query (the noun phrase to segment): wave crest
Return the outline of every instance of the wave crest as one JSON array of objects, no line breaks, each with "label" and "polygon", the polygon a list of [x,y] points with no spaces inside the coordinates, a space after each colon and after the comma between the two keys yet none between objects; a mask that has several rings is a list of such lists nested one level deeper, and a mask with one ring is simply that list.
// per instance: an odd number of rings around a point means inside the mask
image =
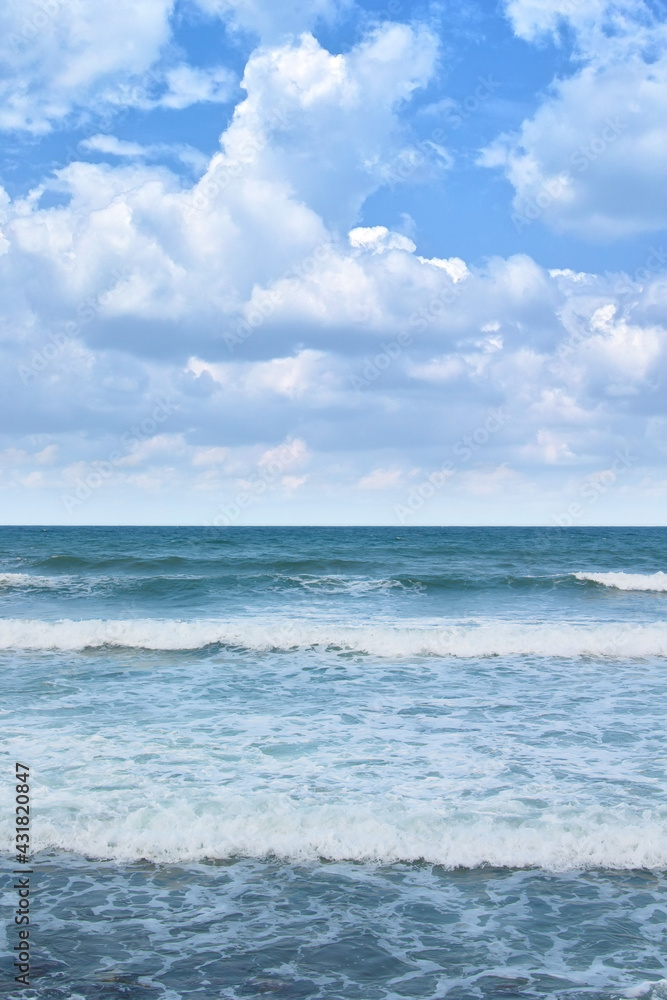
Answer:
[{"label": "wave crest", "polygon": [[0,649],[80,651],[90,648],[112,647],[168,651],[194,650],[216,645],[256,652],[314,649],[351,652],[392,658],[424,656],[480,657],[522,655],[569,657],[590,656],[615,657],[650,657],[667,655],[667,623],[644,625],[615,625],[611,623],[572,625],[566,623],[530,624],[503,621],[478,623],[426,625],[407,622],[400,625],[373,625],[351,626],[282,619],[272,620],[243,619],[229,622],[205,620],[189,621],[148,619],[57,621],[6,619],[0,621]]},{"label": "wave crest", "polygon": [[594,582],[604,586],[625,591],[642,591],[667,592],[667,573],[660,571],[652,574],[640,574],[623,572],[591,573],[578,572],[573,575],[577,580]]},{"label": "wave crest", "polygon": [[[386,863],[423,861],[449,868],[475,868],[483,866],[567,870],[598,868],[625,869],[658,869],[667,867],[667,831],[664,820],[643,818],[629,810],[619,812],[592,807],[577,810],[556,808],[526,822],[447,808],[445,804],[426,807],[415,803],[379,801],[372,805],[355,801],[296,802],[283,794],[229,795],[221,793],[204,802],[148,803],[132,811],[116,810],[70,818],[72,813],[47,810],[34,832],[34,850],[63,849],[90,856],[126,861],[145,859],[165,863],[240,857],[274,857],[298,861],[319,859]],[[12,836],[8,826],[1,839]]]},{"label": "wave crest", "polygon": [[0,586],[11,588],[17,587],[24,588],[26,587],[56,589],[59,585],[60,581],[51,577],[33,575],[15,572],[2,572],[0,575]]}]

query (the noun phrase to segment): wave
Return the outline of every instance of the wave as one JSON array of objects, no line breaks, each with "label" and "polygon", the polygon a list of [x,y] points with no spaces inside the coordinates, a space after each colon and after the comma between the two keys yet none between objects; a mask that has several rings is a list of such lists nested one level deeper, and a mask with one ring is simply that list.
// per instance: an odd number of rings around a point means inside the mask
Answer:
[{"label": "wave", "polygon": [[[315,594],[357,597],[385,593],[416,593],[435,590],[452,591],[459,594],[463,591],[491,589],[552,589],[556,586],[576,586],[576,581],[591,583],[626,591],[667,592],[667,573],[640,574],[623,572],[520,575],[497,572],[478,577],[455,574],[428,574],[366,577],[362,574],[286,572],[284,564],[273,568],[264,564],[260,571],[256,565],[228,567],[209,562],[177,557],[150,560],[128,559],[87,560],[76,557],[54,557],[47,562],[54,575],[43,575],[20,572],[0,572],[0,588],[89,590],[109,587],[125,590],[150,586],[168,588],[173,586],[241,588],[294,588]],[[115,569],[121,575],[108,574]]]},{"label": "wave", "polygon": [[627,591],[642,591],[667,592],[667,573],[661,571],[651,574],[643,574],[620,572],[596,573],[588,573],[578,572],[572,575],[578,580],[593,582],[611,588]]},{"label": "wave", "polygon": [[366,594],[396,590],[423,590],[423,585],[417,581],[406,581],[390,578],[381,578],[377,579],[348,577],[340,575],[310,576],[300,575],[296,576],[278,577],[277,582],[289,584],[313,592],[321,592],[335,594],[347,594],[353,596],[360,596]]},{"label": "wave", "polygon": [[0,575],[0,586],[11,588],[27,588],[25,587],[54,589],[61,585],[62,580],[51,577],[39,576],[22,573],[10,572],[2,572]]},{"label": "wave", "polygon": [[662,979],[657,981],[645,981],[637,986],[628,989],[620,994],[622,997],[631,998],[635,998],[644,997],[657,1000],[662,1000],[667,997],[667,979]]},{"label": "wave", "polygon": [[126,554],[102,554],[95,556],[86,556],[74,554],[55,554],[45,558],[32,561],[31,566],[38,571],[53,574],[56,578],[64,574],[75,575],[80,578],[96,578],[101,576],[118,574],[122,577],[157,577],[172,573],[178,575],[195,572],[196,575],[202,575],[218,567],[214,560],[195,556],[170,554],[169,555],[137,556]]},{"label": "wave", "polygon": [[255,652],[286,651],[313,649],[348,652],[395,658],[421,656],[481,657],[522,655],[561,657],[599,656],[604,657],[667,657],[667,623],[628,625],[605,623],[574,625],[565,623],[529,624],[506,621],[441,625],[407,622],[401,625],[371,625],[353,626],[284,619],[239,619],[235,621],[138,619],[110,620],[99,619],[50,621],[19,619],[0,619],[0,649],[81,651],[86,649],[108,647],[170,651],[191,651],[216,645]]},{"label": "wave", "polygon": [[[128,861],[143,859],[167,863],[240,857],[275,857],[294,861],[327,860],[388,863],[421,861],[450,868],[540,868],[560,871],[582,869],[663,869],[667,867],[667,826],[664,820],[646,818],[629,810],[620,811],[598,807],[549,809],[542,816],[523,820],[453,809],[446,806],[381,800],[374,802],[331,802],[296,801],[287,794],[265,793],[244,796],[212,792],[205,802],[156,802],[151,795],[130,812],[118,802],[89,812],[78,807],[52,811],[45,802],[33,832],[33,850],[60,849],[92,857]],[[11,843],[9,820],[2,823],[2,845]]]}]

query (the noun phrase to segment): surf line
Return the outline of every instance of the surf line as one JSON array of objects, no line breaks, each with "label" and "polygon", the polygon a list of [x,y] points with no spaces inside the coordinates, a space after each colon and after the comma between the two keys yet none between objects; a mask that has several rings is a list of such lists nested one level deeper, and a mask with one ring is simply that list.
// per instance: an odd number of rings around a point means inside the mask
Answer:
[{"label": "surf line", "polygon": [[[14,918],[14,922],[18,929],[19,940],[13,949],[16,954],[13,964],[18,973],[14,978],[16,982],[26,987],[30,987],[30,876],[34,873],[32,868],[18,868],[12,873],[16,876],[13,888],[17,891],[18,897]],[[30,837],[30,787],[29,782],[30,766],[15,762],[15,789],[16,795],[15,824],[16,830],[15,837],[16,859],[17,865],[29,865]]]}]

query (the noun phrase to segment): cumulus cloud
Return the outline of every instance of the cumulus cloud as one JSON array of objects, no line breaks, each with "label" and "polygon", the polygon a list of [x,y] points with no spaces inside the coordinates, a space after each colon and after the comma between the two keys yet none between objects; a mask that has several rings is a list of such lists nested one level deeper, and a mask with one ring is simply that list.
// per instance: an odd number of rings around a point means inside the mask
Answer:
[{"label": "cumulus cloud", "polygon": [[374,227],[358,227],[351,230],[349,234],[349,242],[352,247],[367,250],[373,253],[383,253],[388,250],[406,250],[410,253],[417,248],[412,240],[402,234],[391,232],[384,226],[376,226]]},{"label": "cumulus cloud", "polygon": [[75,107],[85,107],[90,104],[117,103],[132,99],[131,87],[140,87],[142,77],[157,60],[170,35],[169,19],[173,8],[173,0],[144,0],[138,5],[130,0],[99,0],[93,5],[82,0],[72,3],[61,0],[7,0],[0,11],[0,60],[5,70],[0,82],[0,128],[23,129],[37,133],[48,131],[52,124],[62,119]]},{"label": "cumulus cloud", "polygon": [[330,54],[309,33],[302,34],[298,42],[256,52],[247,64],[242,84],[248,96],[236,109],[232,123],[223,138],[223,155],[211,168],[223,172],[242,162],[258,177],[281,178],[299,198],[327,222],[349,227],[367,196],[385,181],[392,164],[401,154],[404,141],[396,109],[431,78],[435,68],[437,41],[430,29],[390,23],[383,25],[346,54]]},{"label": "cumulus cloud", "polygon": [[269,394],[295,399],[309,396],[313,401],[320,400],[334,381],[330,378],[330,359],[322,352],[306,349],[290,357],[276,357],[266,361],[226,363],[207,362],[197,358],[189,359],[187,370],[199,377],[203,374],[208,374],[218,387],[225,389],[228,394],[241,394],[248,398],[265,397]]},{"label": "cumulus cloud", "polygon": [[626,25],[629,18],[636,22],[638,12],[649,12],[645,5],[639,0],[506,0],[506,11],[517,35],[528,41],[535,41],[548,35],[558,35],[559,30],[568,24],[577,31],[579,45],[590,46],[593,38],[612,26]]},{"label": "cumulus cloud", "polygon": [[0,129],[45,133],[76,110],[81,114],[104,112],[109,115],[129,107],[182,109],[199,102],[224,103],[230,100],[238,81],[226,66],[196,67],[184,62],[174,63],[170,49],[174,0],[143,0],[139,5],[129,0],[99,0],[94,4],[81,0],[25,0],[7,0],[0,10]]},{"label": "cumulus cloud", "polygon": [[[65,354],[57,354],[20,389],[15,369],[6,368],[7,397],[26,401],[14,409],[15,423],[25,412],[45,433],[54,405],[68,396],[120,439],[130,433],[130,444],[115,462],[117,476],[145,468],[152,489],[164,465],[167,483],[181,476],[173,462],[208,469],[197,488],[221,490],[255,470],[281,463],[281,475],[289,475],[312,451],[310,485],[342,467],[325,456],[344,445],[349,476],[362,492],[382,493],[401,483],[401,470],[420,454],[422,467],[458,452],[469,467],[481,463],[480,477],[460,477],[460,485],[482,495],[497,487],[504,490],[542,469],[600,464],[661,414],[665,367],[665,328],[653,320],[652,309],[667,296],[663,272],[640,284],[623,275],[609,278],[557,269],[551,274],[526,256],[492,260],[484,267],[454,268],[454,275],[407,248],[361,253],[340,242],[264,321],[269,359],[226,353],[225,358],[146,358],[136,345],[125,345],[122,384],[113,372],[114,345],[87,350],[90,395],[82,394],[78,374]],[[311,304],[329,292],[331,276],[350,267],[359,279],[348,288],[370,293],[379,310],[378,324],[350,321],[348,302],[314,311]],[[294,327],[300,297],[310,322],[299,330],[309,345],[285,354],[286,333]],[[25,447],[20,460],[24,477],[39,469],[48,439],[30,460]],[[368,464],[370,452],[402,452],[402,462]],[[150,417],[159,399],[166,400],[165,429]],[[131,398],[134,412],[118,422],[117,405]],[[252,459],[242,456],[258,440],[270,443]],[[186,346],[190,338],[185,316],[178,335]],[[93,341],[101,336],[92,329],[108,321],[103,317],[90,321]],[[113,448],[111,443],[94,456],[105,458]],[[183,436],[180,426],[201,429]]]},{"label": "cumulus cloud", "polygon": [[515,189],[513,222],[519,233],[537,221],[592,239],[611,239],[656,231],[667,225],[667,209],[661,196],[665,167],[663,126],[667,113],[667,55],[663,24],[657,23],[646,4],[590,0],[577,3],[561,0],[542,4],[530,0],[513,0],[506,7],[517,34],[531,42],[567,23],[575,33],[575,68],[571,76],[556,80],[534,116],[525,120],[517,133],[503,135],[485,149],[480,160],[484,166],[501,168]]},{"label": "cumulus cloud", "polygon": [[[6,275],[30,258],[42,268],[32,305],[16,303],[15,318],[24,324],[35,309],[52,324],[66,324],[72,312],[83,312],[76,333],[101,345],[136,348],[161,355],[183,351],[174,323],[191,324],[196,341],[223,343],[223,335],[237,323],[257,290],[282,280],[298,290],[333,238],[328,226],[337,221],[349,226],[366,194],[381,183],[377,168],[393,154],[398,105],[426,80],[433,64],[434,44],[431,35],[403,26],[387,25],[344,56],[332,56],[310,36],[251,56],[243,79],[248,96],[239,106],[216,154],[199,182],[189,191],[168,170],[137,163],[117,167],[75,161],[58,172],[50,185],[67,203],[55,208],[41,209],[44,184],[9,209],[3,229],[13,248],[5,261]],[[139,153],[135,145],[98,137],[88,141],[93,148],[119,154]],[[350,117],[367,144],[361,148],[347,142]],[[158,339],[154,334],[156,321],[167,327]],[[32,290],[22,282],[24,299]]]},{"label": "cumulus cloud", "polygon": [[[213,492],[225,496],[226,519],[237,496],[264,497],[329,497],[334,515],[342,489],[364,504],[438,479],[438,504],[448,495],[531,495],[536,478],[607,466],[628,441],[659,439],[665,383],[666,256],[658,246],[639,273],[602,275],[562,268],[549,270],[524,253],[477,262],[419,254],[419,242],[383,225],[359,226],[359,207],[381,185],[404,144],[400,113],[416,89],[429,84],[438,48],[429,30],[387,23],[344,53],[331,54],[308,33],[253,52],[242,79],[246,94],[198,182],[189,185],[167,168],[149,163],[152,147],[101,133],[87,140],[89,152],[114,158],[112,163],[73,162],[15,201],[0,191],[2,317],[0,323],[4,417],[13,439],[1,441],[8,488],[53,491],[56,521],[68,494],[68,516],[80,516],[78,489],[93,515],[99,498],[121,488],[152,494],[197,490],[204,519],[215,520]],[[663,455],[653,444],[641,460],[645,476]]]}]

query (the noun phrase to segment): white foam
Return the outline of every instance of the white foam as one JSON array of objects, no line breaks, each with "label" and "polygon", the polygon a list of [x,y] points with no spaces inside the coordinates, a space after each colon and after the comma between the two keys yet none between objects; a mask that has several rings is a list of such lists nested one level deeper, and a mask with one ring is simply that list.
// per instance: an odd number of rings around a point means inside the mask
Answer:
[{"label": "white foam", "polygon": [[[598,868],[618,870],[667,868],[667,822],[642,818],[640,813],[591,808],[575,810],[555,807],[524,822],[501,815],[488,807],[473,812],[439,803],[396,801],[379,796],[372,801],[317,801],[312,798],[297,800],[286,794],[263,792],[243,796],[210,789],[207,799],[159,802],[146,790],[145,798],[130,809],[122,799],[101,803],[93,792],[86,805],[43,800],[39,817],[35,822],[32,841],[35,852],[52,847],[91,856],[126,861],[143,858],[170,863],[215,858],[272,856],[297,861],[327,859],[386,863],[423,861],[451,868],[484,866],[519,868],[537,867],[557,871]],[[11,841],[11,830],[5,821],[0,839]]]},{"label": "white foam", "polygon": [[13,587],[27,587],[54,588],[59,585],[59,581],[51,577],[40,576],[11,572],[0,573],[0,586]]},{"label": "white foam", "polygon": [[323,591],[329,593],[343,593],[355,596],[398,589],[404,590],[409,589],[424,589],[418,584],[412,584],[407,587],[401,581],[390,578],[371,579],[367,578],[354,578],[337,575],[319,576],[296,576],[287,578],[310,592]]},{"label": "white foam", "polygon": [[623,992],[621,996],[629,998],[649,997],[654,998],[667,998],[667,979],[662,979],[657,981],[646,981]]},{"label": "white foam", "polygon": [[595,582],[604,586],[626,591],[644,591],[667,592],[667,573],[661,571],[651,574],[641,574],[621,572],[595,573],[578,572],[573,575],[579,580]]},{"label": "white foam", "polygon": [[481,657],[501,655],[646,657],[667,655],[667,623],[640,625],[617,625],[606,623],[573,625],[566,623],[531,624],[502,621],[447,625],[407,622],[401,625],[363,625],[358,626],[280,619],[197,620],[193,621],[148,619],[114,620],[53,620],[0,619],[0,649],[74,651],[105,646],[157,650],[194,650],[216,643],[253,651],[309,649],[338,649],[384,657],[436,656]]}]

